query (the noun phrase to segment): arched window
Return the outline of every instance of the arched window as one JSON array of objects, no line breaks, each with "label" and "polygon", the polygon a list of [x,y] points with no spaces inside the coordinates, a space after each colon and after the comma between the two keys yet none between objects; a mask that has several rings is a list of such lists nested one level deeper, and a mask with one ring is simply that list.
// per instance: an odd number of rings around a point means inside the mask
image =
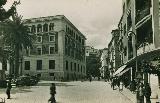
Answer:
[{"label": "arched window", "polygon": [[50,23],[49,28],[50,32],[52,30],[54,30],[54,23]]},{"label": "arched window", "polygon": [[48,32],[48,24],[44,24],[43,27],[43,32]]},{"label": "arched window", "polygon": [[37,28],[37,32],[42,32],[42,25],[40,24],[38,24]]},{"label": "arched window", "polygon": [[36,32],[36,28],[35,25],[32,25],[31,30],[32,33],[35,33]]}]

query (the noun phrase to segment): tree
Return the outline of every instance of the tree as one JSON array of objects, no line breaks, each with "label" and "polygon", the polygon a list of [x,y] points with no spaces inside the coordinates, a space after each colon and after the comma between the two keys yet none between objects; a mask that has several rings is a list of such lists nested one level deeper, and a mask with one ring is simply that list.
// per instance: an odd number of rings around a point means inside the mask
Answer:
[{"label": "tree", "polygon": [[12,18],[14,20],[7,20],[3,22],[3,41],[5,44],[6,45],[10,46],[11,49],[14,54],[15,55],[11,55],[14,57],[15,71],[15,76],[18,76],[19,72],[19,65],[20,51],[21,53],[23,48],[25,49],[29,49],[27,48],[32,47],[32,43],[34,38],[34,36],[30,34],[30,32],[27,26],[25,26],[22,20],[22,16],[20,16],[17,14],[13,15]]},{"label": "tree", "polygon": [[8,0],[0,0],[0,21],[5,21],[3,20],[7,19],[15,13],[15,8],[16,10],[15,6],[17,5],[14,5],[18,2],[14,2],[14,3],[8,11],[6,11],[3,7],[3,5],[5,5],[7,1]]},{"label": "tree", "polygon": [[100,70],[99,69],[101,65],[100,64],[100,57],[98,57],[95,55],[91,55],[87,57],[86,60],[87,76],[89,77],[91,75],[95,77],[100,77]]}]

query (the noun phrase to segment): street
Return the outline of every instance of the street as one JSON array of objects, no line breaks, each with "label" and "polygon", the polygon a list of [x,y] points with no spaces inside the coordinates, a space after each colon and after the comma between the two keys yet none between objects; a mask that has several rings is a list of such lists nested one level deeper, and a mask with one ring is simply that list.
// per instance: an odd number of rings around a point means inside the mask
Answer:
[{"label": "street", "polygon": [[[133,103],[127,97],[121,94],[118,90],[118,89],[113,91],[109,83],[101,81],[97,81],[89,82],[88,81],[82,82],[78,81],[76,82],[55,82],[56,84],[56,93],[57,91],[56,97],[57,103]],[[12,87],[11,98],[9,101],[7,98],[6,103],[47,103],[48,100],[50,96],[49,91],[49,86],[51,82],[47,81],[43,81],[39,83],[38,86],[18,88],[13,88]],[[4,98],[5,97],[6,99],[5,89],[1,89],[0,92],[0,97]]]}]

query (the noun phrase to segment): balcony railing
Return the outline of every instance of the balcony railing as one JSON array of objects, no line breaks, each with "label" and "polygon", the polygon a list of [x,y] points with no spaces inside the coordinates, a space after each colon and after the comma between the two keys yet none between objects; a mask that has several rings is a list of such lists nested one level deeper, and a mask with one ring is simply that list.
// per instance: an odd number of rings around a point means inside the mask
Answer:
[{"label": "balcony railing", "polygon": [[136,23],[143,19],[145,17],[150,14],[150,7],[147,7],[147,8],[139,10],[137,10],[136,17]]}]

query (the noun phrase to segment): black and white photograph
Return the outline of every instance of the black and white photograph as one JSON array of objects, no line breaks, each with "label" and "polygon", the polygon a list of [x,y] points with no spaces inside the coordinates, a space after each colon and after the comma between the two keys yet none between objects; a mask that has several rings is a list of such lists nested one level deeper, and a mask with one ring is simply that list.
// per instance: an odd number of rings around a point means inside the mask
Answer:
[{"label": "black and white photograph", "polygon": [[0,103],[160,103],[160,0],[0,0]]}]

